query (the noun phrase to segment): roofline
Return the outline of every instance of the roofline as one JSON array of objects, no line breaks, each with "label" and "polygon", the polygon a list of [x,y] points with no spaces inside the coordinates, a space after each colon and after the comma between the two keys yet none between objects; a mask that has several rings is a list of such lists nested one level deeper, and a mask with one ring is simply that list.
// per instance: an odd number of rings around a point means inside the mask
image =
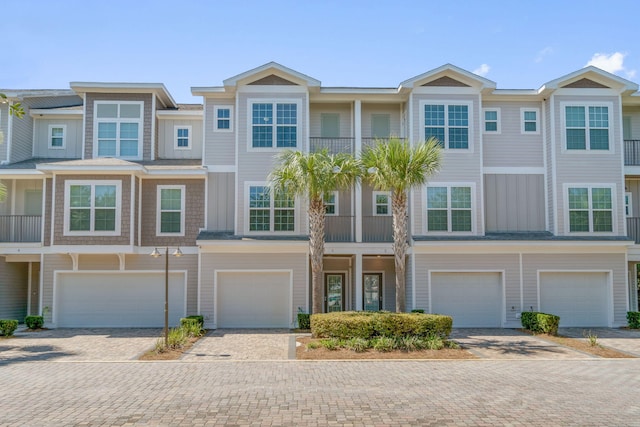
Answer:
[{"label": "roofline", "polygon": [[28,114],[32,117],[47,115],[48,116],[54,115],[58,116],[62,115],[67,116],[83,116],[83,110],[61,109],[30,109]]},{"label": "roofline", "polygon": [[8,98],[18,98],[16,99],[31,97],[54,96],[70,96],[77,95],[76,92],[70,89],[4,89],[0,89],[0,93],[4,93]]},{"label": "roofline", "polygon": [[415,82],[447,70],[453,71],[473,80],[480,82],[484,88],[495,89],[496,87],[496,83],[490,80],[478,75],[461,68],[449,63],[448,63],[441,66],[406,80],[400,83],[400,87],[413,88]]},{"label": "roofline", "polygon": [[639,88],[639,85],[629,80],[623,78],[594,66],[588,66],[570,73],[550,81],[544,84],[540,87],[539,92],[542,92],[546,90],[550,90],[559,89],[558,85],[581,75],[593,72],[605,78],[615,81],[623,87],[625,91],[630,91],[637,92]]},{"label": "roofline", "polygon": [[273,61],[262,65],[249,70],[226,79],[223,82],[224,86],[236,86],[238,81],[242,79],[270,68],[274,68],[278,70],[291,75],[307,82],[307,86],[318,87],[321,85],[320,81],[309,76],[275,62]]},{"label": "roofline", "polygon": [[177,104],[163,83],[139,83],[117,82],[71,82],[70,87],[77,93],[97,92],[116,93],[154,93],[158,96],[165,106],[177,108]]}]

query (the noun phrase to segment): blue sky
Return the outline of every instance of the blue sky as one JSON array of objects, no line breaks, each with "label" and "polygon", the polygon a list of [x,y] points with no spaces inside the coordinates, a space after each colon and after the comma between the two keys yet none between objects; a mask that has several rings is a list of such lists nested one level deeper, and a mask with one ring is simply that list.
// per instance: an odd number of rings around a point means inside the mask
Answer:
[{"label": "blue sky", "polygon": [[2,0],[3,64],[0,68],[0,88],[69,88],[69,81],[163,82],[178,102],[201,102],[200,98],[191,96],[190,86],[221,86],[224,79],[271,61],[275,61],[320,80],[324,86],[395,87],[402,81],[447,63],[451,63],[495,81],[499,88],[537,88],[546,82],[579,69],[590,63],[633,81],[640,82],[640,45],[637,32],[640,0],[594,1],[590,0],[482,1],[348,1],[319,0],[307,1],[163,1],[108,1]]}]

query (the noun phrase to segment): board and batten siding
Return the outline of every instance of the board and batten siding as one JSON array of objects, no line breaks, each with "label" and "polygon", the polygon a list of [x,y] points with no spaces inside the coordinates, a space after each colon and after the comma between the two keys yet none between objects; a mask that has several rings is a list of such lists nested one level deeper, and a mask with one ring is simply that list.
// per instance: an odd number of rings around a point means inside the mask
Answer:
[{"label": "board and batten siding", "polygon": [[[202,159],[202,142],[203,138],[202,131],[202,120],[174,119],[157,119],[158,131],[157,135],[158,143],[158,159]],[[187,149],[181,148],[176,148],[175,126],[189,126],[191,134],[190,139],[191,146]]]},{"label": "board and batten siding", "polygon": [[[204,132],[205,138],[204,142],[205,146],[203,163],[206,165],[219,166],[235,166],[236,160],[236,129],[239,129],[241,133],[245,131],[242,127],[238,127],[236,123],[237,117],[234,100],[224,100],[209,98],[205,98],[205,110],[204,125],[206,128]],[[231,132],[225,132],[215,131],[216,119],[214,115],[215,107],[231,108],[232,111]]]},{"label": "board and batten siding", "polygon": [[205,326],[212,326],[214,318],[216,303],[214,296],[214,278],[217,270],[230,270],[240,272],[283,270],[292,270],[293,291],[291,312],[293,317],[289,321],[294,325],[295,317],[299,306],[304,312],[309,312],[309,307],[307,301],[309,281],[307,273],[308,255],[304,253],[284,253],[274,254],[262,253],[258,254],[254,253],[231,254],[217,253],[202,253],[200,265],[201,289],[200,299],[201,313],[205,318]]},{"label": "board and batten siding", "polygon": [[28,98],[22,101],[22,105],[25,112],[24,116],[19,119],[12,117],[11,145],[9,162],[14,163],[30,159],[33,157],[33,118],[29,115],[29,110],[31,107],[32,102]]},{"label": "board and batten siding", "polygon": [[352,103],[333,104],[317,103],[310,105],[310,119],[309,128],[311,137],[322,137],[322,120],[321,118],[323,114],[339,114],[339,137],[344,138],[349,137],[353,137],[352,124]]},{"label": "board and batten siding", "polygon": [[[36,119],[34,122],[34,132],[35,136],[34,145],[34,157],[41,158],[57,158],[78,159],[82,157],[82,119],[66,119]],[[60,125],[65,125],[64,145],[64,149],[50,148],[50,141],[49,126],[57,126]]]},{"label": "board and batten siding", "polygon": [[0,103],[0,161],[4,161],[7,160],[7,149],[9,141],[8,140],[8,128],[9,114],[8,103]]},{"label": "board and batten siding", "polygon": [[[483,163],[485,167],[543,167],[544,165],[542,133],[539,128],[542,122],[538,116],[538,133],[522,134],[522,117],[521,108],[529,108],[541,111],[541,103],[491,102],[484,102],[481,108],[494,109],[499,109],[500,113],[500,133],[483,133]],[[484,114],[481,114],[480,130],[484,131]]]},{"label": "board and batten siding", "polygon": [[0,264],[0,319],[15,319],[22,323],[27,314],[28,292],[28,273],[29,263],[25,262],[6,262],[2,261]]},{"label": "board and batten siding", "polygon": [[500,254],[468,254],[460,253],[455,255],[445,254],[441,255],[433,254],[416,254],[415,278],[416,292],[416,308],[423,309],[427,312],[430,305],[429,284],[429,271],[440,271],[468,273],[471,281],[474,272],[505,272],[502,280],[504,284],[504,301],[505,306],[503,310],[506,315],[506,323],[512,323],[519,322],[515,315],[520,312],[520,280],[519,255],[510,253]]},{"label": "board and batten siding", "polygon": [[487,174],[484,178],[485,216],[486,232],[510,232],[545,231],[545,216],[544,175],[506,174]]},{"label": "board and batten siding", "polygon": [[[612,184],[616,186],[614,206],[623,206],[624,190],[623,176],[620,170],[624,153],[621,130],[618,124],[621,123],[621,111],[618,97],[610,96],[604,96],[594,97],[558,95],[554,98],[555,115],[554,119],[556,124],[555,129],[556,144],[555,148],[556,164],[556,180],[555,185],[557,209],[556,210],[558,227],[557,234],[562,235],[569,234],[568,227],[565,223],[565,190],[563,184],[569,183],[600,184]],[[565,150],[563,112],[564,107],[573,102],[583,105],[592,104],[610,103],[609,125],[611,138],[609,142],[611,151],[587,150]],[[616,216],[614,220],[617,235],[624,235],[625,220],[623,208],[614,209]]]},{"label": "board and batten siding", "polygon": [[613,284],[613,318],[614,326],[622,326],[626,324],[627,299],[627,265],[624,253],[578,254],[525,254],[523,256],[523,300],[524,304],[523,311],[538,311],[538,270],[571,271],[585,273],[592,271],[613,271],[613,276],[611,280]]},{"label": "board and batten siding", "polygon": [[541,130],[544,129],[546,156],[546,167],[545,171],[546,177],[547,219],[548,230],[552,233],[557,233],[555,221],[556,221],[556,215],[554,201],[556,196],[555,187],[554,164],[553,156],[554,150],[553,141],[551,113],[551,99],[548,99],[543,102],[543,111],[540,113],[543,120],[541,124]]},{"label": "board and batten siding", "polygon": [[208,173],[208,183],[207,230],[212,231],[234,231],[234,207],[236,206],[235,195],[235,173]]}]

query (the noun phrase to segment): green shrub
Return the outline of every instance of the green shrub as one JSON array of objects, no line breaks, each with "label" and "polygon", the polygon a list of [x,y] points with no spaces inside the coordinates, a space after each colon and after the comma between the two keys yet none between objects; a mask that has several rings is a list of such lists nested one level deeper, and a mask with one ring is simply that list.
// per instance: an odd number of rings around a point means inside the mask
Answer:
[{"label": "green shrub", "polygon": [[19,323],[18,320],[3,319],[5,320],[0,319],[0,335],[8,336],[12,336],[17,328]]},{"label": "green shrub", "polygon": [[355,338],[359,338],[368,339],[374,335],[374,326],[371,319],[375,314],[367,312],[338,312],[334,313],[316,314],[311,315],[310,324],[313,337],[324,338],[338,338],[342,339]]},{"label": "green shrub", "polygon": [[371,344],[374,350],[381,352],[388,352],[393,350],[397,348],[396,340],[390,337],[379,336],[373,339]]},{"label": "green shrub", "polygon": [[185,318],[180,318],[180,327],[186,335],[188,337],[197,337],[202,336],[203,332],[202,325],[199,319],[191,317]]},{"label": "green shrub", "polygon": [[369,342],[367,339],[359,338],[350,338],[344,343],[345,347],[346,348],[352,351],[358,352],[362,352],[366,351],[369,347]]},{"label": "green shrub", "polygon": [[560,317],[555,315],[537,312],[523,312],[521,315],[521,321],[523,328],[531,331],[535,333],[543,333],[551,335],[557,335]]},{"label": "green shrub", "polygon": [[306,344],[306,348],[307,350],[311,350],[316,349],[322,347],[322,346],[319,342],[315,341],[312,341]]},{"label": "green shrub", "polygon": [[30,329],[39,329],[43,327],[44,323],[44,321],[43,316],[35,316],[31,315],[33,316],[26,316],[25,319],[25,325]]},{"label": "green shrub", "polygon": [[336,350],[341,347],[340,342],[341,341],[336,338],[328,338],[320,340],[320,345],[328,350]]},{"label": "green shrub", "polygon": [[627,312],[627,315],[628,327],[634,329],[640,329],[640,312],[636,311],[637,312],[629,311],[631,312]]},{"label": "green shrub", "polygon": [[407,336],[398,338],[397,347],[408,352],[422,350],[424,347],[424,342],[421,337],[413,336]]},{"label": "green shrub", "polygon": [[412,308],[411,313],[419,313],[424,314],[425,310],[423,309],[413,309]]},{"label": "green shrub", "polygon": [[201,328],[204,328],[204,316],[202,315],[191,315],[189,316],[188,316],[184,319],[193,319],[197,321]]},{"label": "green shrub", "polygon": [[299,329],[311,329],[310,322],[311,324],[310,319],[311,315],[306,313],[297,313],[297,315],[298,325]]},{"label": "green shrub", "polygon": [[424,348],[431,350],[439,350],[443,348],[444,347],[444,343],[443,339],[439,336],[434,334],[424,338]]},{"label": "green shrub", "polygon": [[169,330],[168,337],[168,347],[171,349],[181,349],[186,344],[188,337],[186,331],[182,328],[173,328]]}]

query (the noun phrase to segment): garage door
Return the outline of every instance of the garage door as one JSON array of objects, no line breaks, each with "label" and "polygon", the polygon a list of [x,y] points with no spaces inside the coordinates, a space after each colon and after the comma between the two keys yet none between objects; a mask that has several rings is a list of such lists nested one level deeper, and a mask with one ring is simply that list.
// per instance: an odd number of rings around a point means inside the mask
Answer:
[{"label": "garage door", "polygon": [[540,273],[540,311],[560,316],[560,326],[568,327],[575,326],[608,326],[608,274],[604,273],[554,273]]},{"label": "garage door", "polygon": [[241,273],[219,272],[217,276],[217,328],[289,328],[291,323],[290,276],[289,272],[261,272]]},{"label": "garage door", "polygon": [[[53,314],[59,327],[164,327],[165,276],[164,272],[124,273],[102,273],[98,274],[94,273],[58,273],[55,292],[56,303]],[[169,326],[177,326],[180,318],[186,316],[184,273],[171,273],[169,283]]]},{"label": "garage door", "polygon": [[453,327],[502,327],[502,286],[500,273],[432,273],[431,278],[431,312],[453,316]]}]

